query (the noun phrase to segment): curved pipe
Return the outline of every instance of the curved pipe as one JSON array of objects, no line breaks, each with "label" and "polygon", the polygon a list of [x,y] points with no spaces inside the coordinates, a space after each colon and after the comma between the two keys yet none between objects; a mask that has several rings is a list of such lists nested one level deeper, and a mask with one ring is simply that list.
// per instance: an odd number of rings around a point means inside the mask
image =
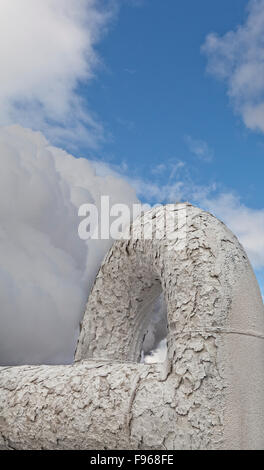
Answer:
[{"label": "curved pipe", "polygon": [[[245,252],[234,235],[219,221],[211,215],[188,204],[181,204],[155,209],[133,224],[130,238],[115,243],[103,263],[88,301],[76,353],[76,363],[72,366],[2,368],[0,378],[0,437],[3,447],[38,448],[72,448],[197,449],[259,449],[264,447],[264,308],[258,285]],[[166,300],[168,320],[168,355],[166,363],[152,366],[134,363],[138,360],[143,339],[148,306],[159,292],[161,286]],[[142,226],[150,230],[154,220],[160,237],[147,240],[140,237]],[[161,231],[165,215],[166,231]]]}]

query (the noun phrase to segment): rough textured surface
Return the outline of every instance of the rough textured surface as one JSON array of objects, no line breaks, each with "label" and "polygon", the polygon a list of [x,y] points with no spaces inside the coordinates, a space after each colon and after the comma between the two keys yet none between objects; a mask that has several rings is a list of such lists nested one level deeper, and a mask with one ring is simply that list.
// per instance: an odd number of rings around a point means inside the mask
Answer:
[{"label": "rough textured surface", "polygon": [[[76,362],[73,366],[0,368],[0,441],[2,448],[178,449],[264,448],[264,311],[262,299],[252,269],[243,249],[232,233],[219,221],[209,214],[187,204],[154,209],[133,224],[133,238],[116,242],[108,254],[99,272],[87,305],[76,353]],[[151,305],[162,290],[167,304],[168,326],[168,360],[162,365],[138,364]],[[151,240],[134,239],[144,225],[148,230],[153,221],[161,228],[165,209],[169,213],[166,236]],[[168,229],[176,236],[169,240]],[[176,216],[176,231],[173,221]]]}]

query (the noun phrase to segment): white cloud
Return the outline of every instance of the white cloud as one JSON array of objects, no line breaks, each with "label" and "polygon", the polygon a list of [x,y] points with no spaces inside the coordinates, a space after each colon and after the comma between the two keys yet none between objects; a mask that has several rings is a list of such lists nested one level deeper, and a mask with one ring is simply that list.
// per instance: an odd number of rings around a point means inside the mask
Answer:
[{"label": "white cloud", "polygon": [[181,181],[177,181],[173,183],[161,184],[157,182],[153,182],[138,178],[139,179],[126,178],[129,182],[135,189],[137,193],[138,197],[149,201],[153,203],[175,203],[181,201],[184,197],[186,193],[185,183]]},{"label": "white cloud", "polygon": [[100,210],[100,195],[109,195],[111,204],[123,202],[129,205],[137,201],[135,191],[123,180],[114,175],[98,176],[92,164],[87,159],[77,159],[50,145],[43,135],[15,126],[0,129],[0,306],[0,364],[45,363],[63,363],[72,361],[80,324],[90,288],[103,257],[110,246],[112,241],[89,240],[86,244],[78,238],[78,211],[79,205],[85,202],[94,202]]},{"label": "white cloud", "polygon": [[241,115],[246,126],[251,129],[264,132],[264,44],[263,40],[264,20],[264,0],[251,0],[248,5],[248,16],[245,24],[238,26],[236,30],[227,32],[223,37],[213,32],[208,35],[202,49],[208,58],[208,71],[217,77],[226,81],[228,89],[228,94],[234,106],[235,110]]},{"label": "white cloud", "polygon": [[216,188],[215,183],[207,186],[196,185],[192,179],[188,176],[178,174],[179,166],[176,166],[175,172],[177,173],[177,178],[171,177],[168,174],[167,182],[163,183],[157,180],[153,181],[147,179],[127,177],[126,178],[130,185],[135,188],[137,194],[140,199],[149,201],[152,204],[164,204],[190,201],[198,204],[207,197],[209,197]]},{"label": "white cloud", "polygon": [[151,171],[153,175],[160,175],[167,171],[167,166],[165,164],[161,163],[162,164],[159,164],[153,167]]},{"label": "white cloud", "polygon": [[264,209],[256,209],[250,208],[243,204],[238,197],[230,193],[223,193],[214,198],[206,197],[199,202],[202,206],[210,211],[219,218],[235,233],[245,249],[252,263],[255,268],[264,268]]},{"label": "white cloud", "polygon": [[82,102],[76,90],[80,81],[88,81],[94,76],[95,68],[101,63],[95,48],[115,10],[112,6],[112,11],[98,0],[0,0],[0,63],[1,67],[0,82],[0,125],[18,123],[44,132],[54,142],[67,141],[71,143],[82,141],[94,148],[104,136],[103,127],[97,119]]},{"label": "white cloud", "polygon": [[203,140],[195,139],[188,135],[186,136],[185,137],[185,141],[191,153],[195,155],[200,159],[206,162],[210,162],[212,159],[214,154],[213,150],[209,147],[208,143]]},{"label": "white cloud", "polygon": [[156,203],[171,203],[188,201],[203,209],[208,210],[223,221],[236,235],[244,247],[255,269],[264,269],[264,208],[256,209],[249,207],[242,203],[239,197],[231,192],[223,192],[219,185],[213,184],[206,186],[201,186],[197,185],[189,178],[183,176],[175,181],[172,181],[162,185],[157,182],[152,182],[141,179],[136,179],[126,178],[135,189],[139,198]]}]

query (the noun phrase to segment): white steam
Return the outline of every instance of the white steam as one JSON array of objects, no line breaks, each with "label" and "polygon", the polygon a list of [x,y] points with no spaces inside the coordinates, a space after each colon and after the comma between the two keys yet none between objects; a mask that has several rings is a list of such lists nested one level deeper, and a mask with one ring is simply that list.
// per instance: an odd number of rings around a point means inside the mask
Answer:
[{"label": "white steam", "polygon": [[110,240],[82,242],[78,236],[78,208],[81,203],[92,202],[99,205],[100,196],[105,194],[110,196],[110,204],[122,202],[130,205],[137,201],[135,192],[125,181],[112,176],[98,177],[92,164],[85,159],[77,159],[54,147],[50,147],[48,141],[39,133],[35,133],[17,126],[0,129],[0,364],[9,365],[29,363],[67,363],[72,361],[81,321],[89,290],[102,260],[111,243]]}]

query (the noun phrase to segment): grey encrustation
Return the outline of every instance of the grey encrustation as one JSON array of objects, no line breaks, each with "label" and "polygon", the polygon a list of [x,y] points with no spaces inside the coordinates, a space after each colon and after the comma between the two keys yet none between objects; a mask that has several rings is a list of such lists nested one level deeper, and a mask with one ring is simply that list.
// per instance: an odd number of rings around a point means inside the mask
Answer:
[{"label": "grey encrustation", "polygon": [[[224,224],[208,213],[186,203],[160,207],[153,209],[133,223],[129,237],[115,242],[103,262],[88,301],[81,328],[74,364],[66,366],[25,366],[0,368],[0,449],[170,449],[264,449],[264,308],[259,288],[249,261],[242,246]],[[163,364],[140,364],[140,354],[152,304],[162,290],[166,301],[168,321],[168,356]],[[154,223],[157,229],[163,222],[164,211],[178,221],[177,228],[168,222],[166,233],[158,239],[137,237],[143,226],[146,230]],[[174,234],[168,238],[168,229]]]}]

